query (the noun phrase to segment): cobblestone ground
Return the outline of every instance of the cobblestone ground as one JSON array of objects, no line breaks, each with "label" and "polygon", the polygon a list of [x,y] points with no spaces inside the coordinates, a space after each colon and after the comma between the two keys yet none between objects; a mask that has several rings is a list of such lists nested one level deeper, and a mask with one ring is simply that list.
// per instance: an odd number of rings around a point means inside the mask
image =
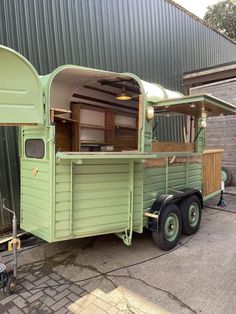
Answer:
[{"label": "cobblestone ground", "polygon": [[67,313],[71,313],[68,309],[68,307],[82,296],[86,294],[85,290],[84,290],[77,285],[69,282],[64,279],[56,273],[52,271],[43,264],[33,265],[31,269],[31,274],[24,273],[28,270],[23,268],[23,275],[22,270],[18,281],[16,293],[7,297],[3,291],[0,292],[0,313],[18,314],[25,313],[56,313],[60,314]]}]

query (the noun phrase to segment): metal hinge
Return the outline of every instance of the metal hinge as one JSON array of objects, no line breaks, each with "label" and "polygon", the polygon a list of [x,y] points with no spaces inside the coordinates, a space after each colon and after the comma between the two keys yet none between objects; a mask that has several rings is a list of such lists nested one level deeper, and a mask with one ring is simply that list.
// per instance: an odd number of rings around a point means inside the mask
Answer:
[{"label": "metal hinge", "polygon": [[46,97],[44,91],[43,93],[43,101],[44,115],[46,112]]}]

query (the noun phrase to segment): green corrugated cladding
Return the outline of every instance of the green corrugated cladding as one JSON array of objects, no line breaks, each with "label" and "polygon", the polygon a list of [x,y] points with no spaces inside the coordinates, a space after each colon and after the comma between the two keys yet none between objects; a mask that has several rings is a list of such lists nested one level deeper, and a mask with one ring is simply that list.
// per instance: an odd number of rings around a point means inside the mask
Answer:
[{"label": "green corrugated cladding", "polygon": [[143,79],[152,82],[156,82],[172,90],[182,90],[182,73],[235,60],[236,47],[233,42],[208,27],[199,20],[179,8],[170,1],[164,0],[70,0],[46,0],[42,1],[32,0],[1,0],[0,5],[0,43],[16,50],[23,54],[35,67],[40,74],[51,73],[57,66],[65,64],[75,64],[93,68],[109,70],[121,73],[126,72],[134,73]]},{"label": "green corrugated cladding", "polygon": [[[119,72],[131,72],[148,81],[157,82],[164,86],[173,90],[182,90],[182,73],[223,63],[234,61],[236,52],[236,45],[225,37],[208,27],[196,18],[179,8],[170,1],[164,0],[61,0],[46,0],[42,1],[32,0],[1,0],[0,5],[0,44],[13,48],[23,54],[35,67],[39,73],[44,74],[51,72],[60,65],[70,63]],[[0,129],[0,166],[1,171],[0,188],[2,192],[2,198],[6,198],[6,204],[14,209],[19,209],[19,163],[17,159],[17,147],[15,130]],[[0,229],[10,224],[10,216],[1,213]],[[173,121],[174,126],[182,121]],[[7,132],[7,144],[4,137]]]}]

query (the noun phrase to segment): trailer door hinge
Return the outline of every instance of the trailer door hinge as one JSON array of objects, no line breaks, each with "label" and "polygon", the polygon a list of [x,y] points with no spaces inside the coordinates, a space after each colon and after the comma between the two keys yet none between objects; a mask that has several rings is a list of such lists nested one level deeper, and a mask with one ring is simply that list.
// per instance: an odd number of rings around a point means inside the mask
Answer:
[{"label": "trailer door hinge", "polygon": [[43,102],[44,108],[45,110],[46,101],[46,97],[44,91],[43,94]]}]

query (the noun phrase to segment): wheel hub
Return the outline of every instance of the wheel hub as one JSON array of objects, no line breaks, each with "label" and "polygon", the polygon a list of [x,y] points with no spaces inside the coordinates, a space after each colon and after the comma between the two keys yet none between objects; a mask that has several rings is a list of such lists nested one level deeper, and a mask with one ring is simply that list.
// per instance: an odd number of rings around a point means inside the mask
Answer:
[{"label": "wheel hub", "polygon": [[165,224],[165,235],[167,239],[167,240],[172,241],[175,239],[178,233],[179,227],[179,223],[178,218],[175,213],[171,213],[167,218]]},{"label": "wheel hub", "polygon": [[195,226],[197,225],[199,218],[199,207],[197,203],[192,203],[189,208],[189,213],[188,217],[189,221],[189,224],[194,227]]}]

